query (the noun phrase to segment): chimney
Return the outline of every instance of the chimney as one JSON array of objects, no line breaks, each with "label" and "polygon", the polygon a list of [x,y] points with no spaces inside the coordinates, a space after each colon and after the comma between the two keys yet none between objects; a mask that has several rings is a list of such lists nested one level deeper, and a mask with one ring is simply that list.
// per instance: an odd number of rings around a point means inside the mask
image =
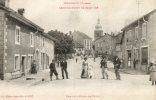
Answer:
[{"label": "chimney", "polygon": [[25,9],[23,8],[19,8],[18,11],[19,14],[23,16],[25,12]]},{"label": "chimney", "polygon": [[10,0],[0,0],[0,5],[7,7],[9,7]]}]

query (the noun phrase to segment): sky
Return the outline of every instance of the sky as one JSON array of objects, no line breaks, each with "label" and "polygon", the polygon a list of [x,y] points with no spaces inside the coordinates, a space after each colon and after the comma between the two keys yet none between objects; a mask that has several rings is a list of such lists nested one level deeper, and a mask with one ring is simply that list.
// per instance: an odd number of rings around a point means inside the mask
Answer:
[{"label": "sky", "polygon": [[[17,11],[18,8],[24,8],[25,12],[24,16],[38,25],[45,29],[45,33],[51,30],[58,30],[65,33],[69,33],[69,31],[79,30],[80,31],[85,33],[89,36],[93,38],[95,26],[97,22],[97,20],[99,17],[104,33],[108,33],[113,32],[120,31],[126,24],[131,22],[138,18],[138,9],[137,0],[10,0],[10,7],[15,10]],[[140,0],[139,15],[140,16],[141,16],[151,11],[156,8],[156,0]],[[59,9],[62,7],[92,7],[92,9]],[[82,4],[82,2],[85,3],[89,3],[87,4]],[[72,4],[75,3],[77,4]]]}]

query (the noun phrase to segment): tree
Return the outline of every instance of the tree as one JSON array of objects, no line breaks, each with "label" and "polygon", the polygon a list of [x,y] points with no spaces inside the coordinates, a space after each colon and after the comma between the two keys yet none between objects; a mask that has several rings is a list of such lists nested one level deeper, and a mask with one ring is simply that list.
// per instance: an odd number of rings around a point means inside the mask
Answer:
[{"label": "tree", "polygon": [[74,47],[74,45],[73,40],[71,36],[67,34],[65,34],[56,30],[57,31],[50,31],[47,33],[56,39],[58,40],[55,42],[55,54],[57,54],[61,56],[66,56],[66,54],[70,54],[75,52]]}]

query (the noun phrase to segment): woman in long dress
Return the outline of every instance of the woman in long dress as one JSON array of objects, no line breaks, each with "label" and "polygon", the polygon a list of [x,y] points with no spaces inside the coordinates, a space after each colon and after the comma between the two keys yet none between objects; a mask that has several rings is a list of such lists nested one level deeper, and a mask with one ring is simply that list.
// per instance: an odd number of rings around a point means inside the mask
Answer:
[{"label": "woman in long dress", "polygon": [[82,65],[82,69],[81,78],[88,78],[88,65],[87,58],[85,57],[83,62]]},{"label": "woman in long dress", "polygon": [[152,85],[154,85],[155,84],[156,86],[156,61],[154,62],[152,62],[152,66],[149,68],[150,72],[150,81],[152,81]]}]

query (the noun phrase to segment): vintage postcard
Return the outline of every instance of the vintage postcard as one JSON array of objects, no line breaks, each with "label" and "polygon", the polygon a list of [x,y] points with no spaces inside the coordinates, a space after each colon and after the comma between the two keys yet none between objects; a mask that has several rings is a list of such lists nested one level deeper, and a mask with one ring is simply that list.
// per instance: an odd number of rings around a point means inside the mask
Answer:
[{"label": "vintage postcard", "polygon": [[156,20],[156,0],[0,0],[0,100],[156,100]]}]

